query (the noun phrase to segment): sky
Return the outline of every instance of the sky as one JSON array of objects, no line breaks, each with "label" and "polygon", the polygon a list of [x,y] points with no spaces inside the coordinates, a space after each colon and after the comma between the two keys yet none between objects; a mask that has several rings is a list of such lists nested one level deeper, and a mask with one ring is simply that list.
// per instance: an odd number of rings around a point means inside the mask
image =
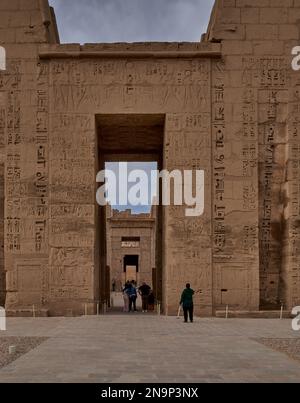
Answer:
[{"label": "sky", "polygon": [[63,43],[78,43],[121,42],[168,41],[199,41],[202,33],[206,31],[214,0],[83,0],[48,0],[55,9],[61,41]]},{"label": "sky", "polygon": [[[60,35],[61,43],[85,43],[165,41],[192,41],[198,42],[202,34],[206,31],[214,0],[48,0],[55,10]],[[135,214],[150,211],[150,206],[118,206],[112,206],[121,210],[131,208]],[[156,165],[146,164],[133,164],[129,169],[144,169],[148,174],[152,169],[156,169]],[[117,164],[111,164],[106,167],[116,172],[118,168]]]},{"label": "sky", "polygon": [[[144,186],[140,186],[143,190],[144,193],[147,198],[147,203],[140,205],[136,206],[129,203],[127,205],[113,204],[112,205],[113,208],[118,210],[123,211],[127,209],[131,209],[134,214],[145,213],[149,213],[151,209],[152,201],[154,197],[157,197],[157,180],[151,181],[151,172],[158,169],[156,162],[130,162],[127,165],[128,180],[131,172],[141,170],[146,173],[147,179],[147,184]],[[131,183],[120,180],[120,172],[121,166],[117,163],[106,163],[105,166],[106,169],[111,171],[115,174],[117,182],[117,193],[116,191],[117,203],[119,200],[120,195],[119,188],[123,195],[127,195],[131,188],[133,188],[138,181]],[[138,194],[138,198],[140,198],[141,194]],[[124,191],[128,188],[128,192]]]}]

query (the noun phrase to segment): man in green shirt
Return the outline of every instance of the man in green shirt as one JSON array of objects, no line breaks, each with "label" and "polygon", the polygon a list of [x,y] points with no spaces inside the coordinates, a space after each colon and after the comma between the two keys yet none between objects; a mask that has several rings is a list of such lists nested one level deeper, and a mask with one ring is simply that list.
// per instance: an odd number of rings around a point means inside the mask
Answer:
[{"label": "man in green shirt", "polygon": [[188,321],[188,315],[191,323],[193,323],[193,319],[194,307],[193,300],[194,290],[191,289],[191,285],[187,284],[185,289],[182,294],[181,298],[180,305],[182,305],[184,313],[184,320],[186,324]]}]

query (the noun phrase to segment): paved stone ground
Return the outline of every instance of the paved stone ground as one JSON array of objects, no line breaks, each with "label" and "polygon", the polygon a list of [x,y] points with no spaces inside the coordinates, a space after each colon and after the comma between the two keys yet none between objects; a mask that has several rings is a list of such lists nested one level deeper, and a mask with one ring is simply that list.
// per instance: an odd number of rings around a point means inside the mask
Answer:
[{"label": "paved stone ground", "polygon": [[[28,337],[0,337],[0,368],[6,366],[31,350],[35,348],[40,344],[46,340],[46,338]],[[13,346],[15,347],[15,352],[10,354],[8,349]]]},{"label": "paved stone ground", "polygon": [[257,338],[274,339],[299,339],[300,333],[291,330],[291,320],[233,319],[196,319],[195,324],[184,324],[181,320],[171,317],[142,316],[141,314],[93,317],[69,318],[8,319],[8,332],[0,332],[0,337],[18,336],[27,337],[49,337],[44,343],[4,368],[0,369],[0,382],[171,382],[300,382],[300,363],[284,354],[253,340]]},{"label": "paved stone ground", "polygon": [[300,338],[296,339],[275,339],[263,338],[261,339],[257,339],[257,341],[265,345],[266,346],[278,351],[282,352],[286,354],[290,357],[300,362]]}]

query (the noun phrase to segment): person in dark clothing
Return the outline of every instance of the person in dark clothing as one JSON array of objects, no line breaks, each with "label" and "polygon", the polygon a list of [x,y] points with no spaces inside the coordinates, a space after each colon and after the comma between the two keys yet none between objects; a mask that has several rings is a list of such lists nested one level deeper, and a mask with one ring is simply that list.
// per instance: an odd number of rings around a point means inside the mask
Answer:
[{"label": "person in dark clothing", "polygon": [[129,281],[127,281],[123,289],[123,292],[125,292],[130,286],[131,285]]},{"label": "person in dark clothing", "polygon": [[186,324],[188,321],[188,317],[189,315],[190,322],[193,323],[194,304],[193,303],[194,290],[191,289],[191,285],[187,284],[185,289],[182,294],[181,298],[180,305],[182,305],[184,313],[184,320]]},{"label": "person in dark clothing", "polygon": [[155,297],[153,292],[151,289],[148,299],[148,307],[149,311],[154,311],[155,303]]},{"label": "person in dark clothing", "polygon": [[137,292],[135,287],[131,284],[130,283],[128,287],[125,291],[127,294],[129,298],[129,311],[130,313],[133,309],[134,312],[137,312],[136,304],[137,296]]},{"label": "person in dark clothing", "polygon": [[142,301],[142,309],[143,313],[146,312],[148,312],[149,300],[149,296],[151,291],[151,287],[144,282],[140,288],[139,286],[139,294],[141,295]]},{"label": "person in dark clothing", "polygon": [[130,302],[128,293],[127,292],[128,286],[129,288],[130,283],[131,282],[127,281],[124,287],[125,288],[122,288],[124,304],[124,308],[123,311],[127,313],[129,312],[129,302]]}]

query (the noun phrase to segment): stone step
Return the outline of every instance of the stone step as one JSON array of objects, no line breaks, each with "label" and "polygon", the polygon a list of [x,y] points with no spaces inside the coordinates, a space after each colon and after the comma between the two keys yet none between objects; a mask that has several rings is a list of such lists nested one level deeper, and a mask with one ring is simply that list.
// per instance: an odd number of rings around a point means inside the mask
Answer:
[{"label": "stone step", "polygon": [[[243,311],[229,310],[228,313],[228,318],[251,318],[255,319],[259,318],[264,319],[280,319],[281,312],[279,311]],[[225,318],[226,314],[226,310],[217,310],[214,315],[218,318]],[[290,311],[283,311],[283,318],[287,319],[288,318],[293,318],[293,317]]]},{"label": "stone step", "polygon": [[33,309],[27,308],[23,308],[25,309],[18,309],[14,310],[12,309],[6,310],[6,316],[9,317],[34,317],[32,316],[39,317],[49,317],[49,310],[47,309],[40,309],[38,308],[36,309],[34,315],[33,313]]}]

